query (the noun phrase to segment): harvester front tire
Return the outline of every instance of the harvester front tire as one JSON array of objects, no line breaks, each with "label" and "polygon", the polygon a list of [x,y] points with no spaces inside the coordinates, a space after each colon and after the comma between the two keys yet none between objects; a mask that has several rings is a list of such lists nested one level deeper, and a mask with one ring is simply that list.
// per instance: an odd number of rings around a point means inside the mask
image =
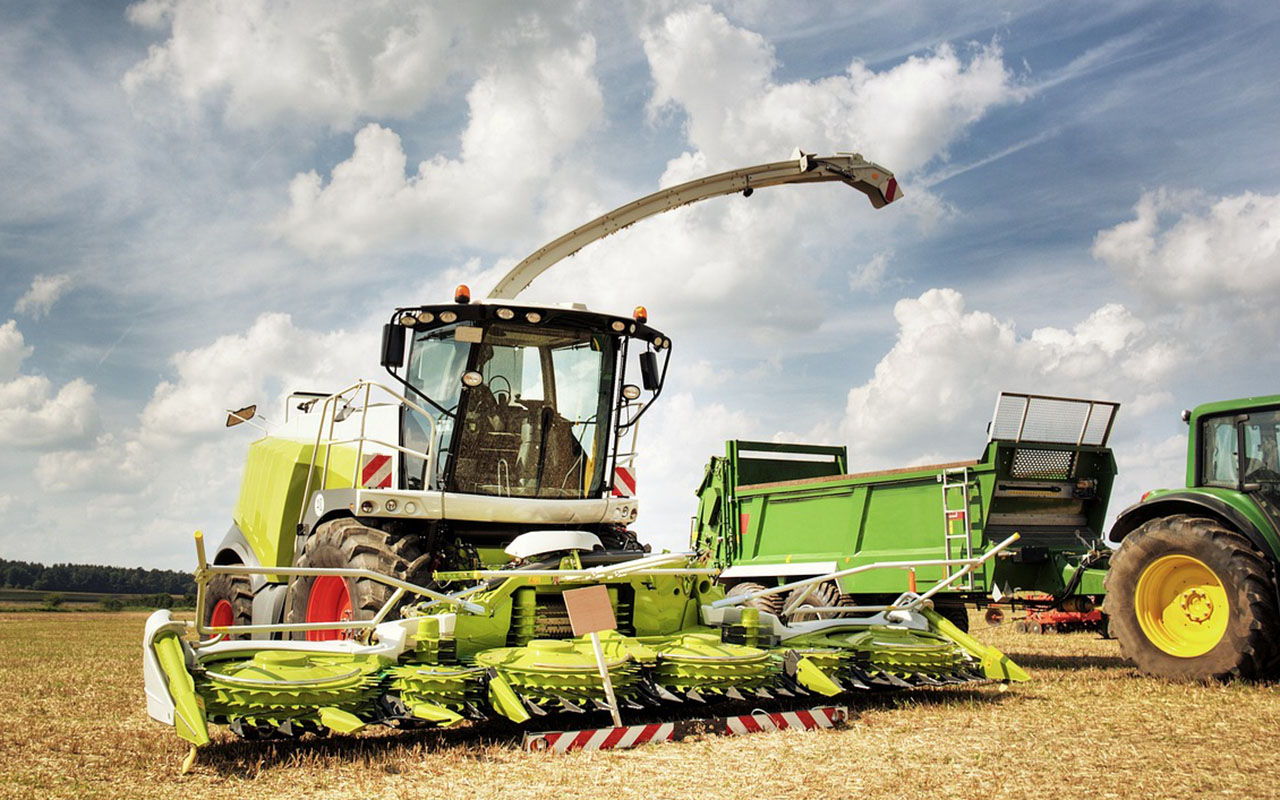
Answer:
[{"label": "harvester front tire", "polygon": [[[204,615],[204,625],[247,625],[252,623],[252,601],[253,597],[249,577],[240,575],[217,574],[213,576],[206,587]],[[241,635],[232,635],[227,638],[248,638]]]},{"label": "harvester front tire", "polygon": [[[410,582],[421,583],[429,570],[429,556],[424,553],[417,537],[398,535],[367,526],[353,518],[341,518],[322,523],[307,540],[294,564],[299,567],[367,569]],[[311,621],[364,620],[373,618],[395,590],[384,584],[366,579],[337,578],[333,576],[298,576],[291,581],[286,598],[285,623],[301,623]],[[349,613],[334,615],[317,608],[316,599],[332,600],[341,596],[344,589]],[[347,636],[347,632],[319,631],[296,633],[293,638],[316,641]],[[312,598],[317,589],[333,598]],[[397,618],[394,609],[387,619]]]},{"label": "harvester front tire", "polygon": [[1247,538],[1214,520],[1183,514],[1148,521],[1127,536],[1112,558],[1106,581],[1106,612],[1110,618],[1110,630],[1119,641],[1121,654],[1133,661],[1142,672],[1156,676],[1187,680],[1202,680],[1263,677],[1274,671],[1280,628],[1280,616],[1272,567]]}]

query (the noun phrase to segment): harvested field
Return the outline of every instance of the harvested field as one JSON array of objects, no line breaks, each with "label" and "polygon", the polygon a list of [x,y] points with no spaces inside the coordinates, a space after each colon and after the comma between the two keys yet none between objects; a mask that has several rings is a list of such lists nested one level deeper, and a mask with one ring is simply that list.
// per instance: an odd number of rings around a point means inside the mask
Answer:
[{"label": "harvested field", "polygon": [[13,798],[332,797],[689,797],[1102,798],[1276,797],[1275,764],[1280,757],[1280,687],[1273,685],[1183,685],[1142,678],[1118,659],[1116,643],[1089,634],[1031,636],[1005,627],[987,630],[975,615],[975,634],[1004,650],[1032,671],[1036,682],[1007,688],[935,689],[856,699],[852,724],[835,732],[757,734],[738,738],[708,737],[624,752],[554,755],[522,753],[512,730],[380,733],[283,743],[244,743],[220,732],[187,777],[176,774],[187,747],[169,729],[145,717],[139,662],[143,614],[76,614],[4,613],[0,615],[0,796]]}]

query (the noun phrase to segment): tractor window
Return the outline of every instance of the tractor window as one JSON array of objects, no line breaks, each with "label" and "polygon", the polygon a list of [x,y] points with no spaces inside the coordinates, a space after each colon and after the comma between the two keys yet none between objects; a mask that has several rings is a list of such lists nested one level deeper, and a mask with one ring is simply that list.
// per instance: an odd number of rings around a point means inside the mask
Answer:
[{"label": "tractor window", "polygon": [[1249,484],[1258,484],[1262,491],[1275,495],[1280,489],[1280,439],[1277,435],[1277,429],[1280,424],[1280,411],[1268,411],[1264,412],[1250,412],[1248,420],[1243,423],[1244,437],[1244,483]]},{"label": "tractor window", "polygon": [[1210,419],[1203,423],[1202,444],[1204,450],[1203,456],[1204,484],[1235,488],[1238,481],[1237,433],[1233,417],[1219,417]]},{"label": "tractor window", "polygon": [[[456,338],[458,325],[417,333],[413,339],[407,379],[412,385],[444,409],[452,411],[458,405],[462,386],[461,378],[466,366],[471,344]],[[430,450],[429,433],[431,424],[415,411],[406,409],[402,421],[404,447],[425,453]],[[419,398],[410,397],[416,404],[433,413],[437,434],[437,475],[442,474],[446,466],[454,419]],[[407,454],[404,459],[404,485],[410,489],[430,488],[431,481],[425,474],[425,460]]]}]

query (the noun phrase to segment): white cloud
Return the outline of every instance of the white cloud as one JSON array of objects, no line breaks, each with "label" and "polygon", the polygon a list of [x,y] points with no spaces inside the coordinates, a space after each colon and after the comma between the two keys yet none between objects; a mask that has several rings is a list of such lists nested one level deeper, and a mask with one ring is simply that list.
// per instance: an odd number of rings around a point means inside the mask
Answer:
[{"label": "white cloud", "polygon": [[23,362],[35,349],[25,344],[25,340],[15,321],[11,320],[0,326],[0,445],[22,448],[28,448],[63,444],[77,440],[89,434],[97,427],[98,419],[93,386],[82,378],[73,379],[55,392],[51,381],[46,376],[20,373]]},{"label": "white cloud", "polygon": [[855,150],[903,176],[916,171],[935,159],[946,159],[948,146],[962,135],[967,127],[997,106],[1021,101],[1028,94],[1004,65],[997,43],[975,50],[967,63],[945,42],[925,56],[916,56],[878,73],[855,58],[844,73],[811,80],[779,82],[773,77],[778,65],[773,47],[760,35],[734,26],[725,16],[703,5],[669,14],[640,32],[655,81],[650,113],[676,106],[685,110],[687,139],[717,166],[778,159],[796,147],[823,152]]},{"label": "white cloud", "polygon": [[160,382],[140,416],[142,440],[148,445],[181,442],[219,432],[226,420],[226,409],[256,403],[268,417],[290,390],[335,391],[354,382],[362,367],[367,371],[377,366],[371,342],[376,341],[376,330],[352,332],[341,330],[323,332],[296,327],[288,314],[268,313],[260,316],[244,334],[226,335],[201,348],[175,354],[171,360],[178,379]]},{"label": "white cloud", "polygon": [[15,312],[27,314],[37,319],[48,313],[70,284],[70,275],[44,275],[36,275],[29,290],[19,298],[14,307]]},{"label": "white cloud", "polygon": [[33,348],[25,344],[25,340],[15,320],[10,320],[0,327],[0,380],[11,378],[17,375],[24,360],[32,354]]},{"label": "white cloud", "polygon": [[1029,336],[1020,336],[1013,324],[981,311],[966,311],[962,294],[950,289],[931,289],[915,299],[900,299],[893,312],[900,328],[896,343],[877,365],[872,378],[849,391],[843,429],[850,442],[852,459],[861,469],[893,466],[910,459],[918,461],[951,458],[978,450],[996,394],[1002,390],[1063,395],[1150,405],[1150,398],[1178,367],[1182,354],[1120,305],[1102,306],[1069,330],[1047,327],[1033,330]]},{"label": "white cloud", "polygon": [[893,251],[888,249],[875,253],[869,261],[854,267],[849,274],[849,287],[851,291],[871,292],[883,287],[889,263],[893,256]]},{"label": "white cloud", "polygon": [[398,134],[372,122],[356,134],[351,158],[335,166],[327,183],[314,171],[297,175],[289,185],[290,207],[275,226],[293,245],[314,256],[335,251],[349,255],[380,247],[420,248],[433,241],[496,248],[528,235],[548,194],[547,185],[577,142],[601,117],[604,99],[594,74],[595,42],[586,35],[571,46],[545,51],[528,63],[493,65],[472,87],[467,97],[470,110],[468,125],[461,135],[458,159],[437,155],[406,176],[406,155]]},{"label": "white cloud", "polygon": [[1271,304],[1280,286],[1280,195],[1264,195],[1251,192],[1212,200],[1197,193],[1178,193],[1163,189],[1144,193],[1134,208],[1135,218],[1097,233],[1092,253],[1147,293],[1164,298],[1202,301],[1230,297],[1233,302]]},{"label": "white cloud", "polygon": [[194,108],[207,101],[225,103],[224,118],[234,126],[256,127],[290,119],[314,120],[344,129],[361,116],[406,116],[418,110],[445,81],[453,31],[447,15],[430,6],[385,0],[355,4],[332,0],[293,4],[251,0],[244,2],[192,0],[149,0],[128,7],[128,20],[141,27],[159,30],[168,27],[169,39],[151,47],[146,59],[134,65],[123,78],[125,89],[135,96],[154,86],[163,87]]}]

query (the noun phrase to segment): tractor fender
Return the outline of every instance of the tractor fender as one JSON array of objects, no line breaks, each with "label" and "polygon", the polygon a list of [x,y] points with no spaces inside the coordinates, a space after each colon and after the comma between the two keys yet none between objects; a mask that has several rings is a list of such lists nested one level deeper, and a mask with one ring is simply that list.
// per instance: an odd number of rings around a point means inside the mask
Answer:
[{"label": "tractor fender", "polygon": [[1277,560],[1278,550],[1257,527],[1240,511],[1217,497],[1193,492],[1173,492],[1149,501],[1131,505],[1119,514],[1108,535],[1109,542],[1117,546],[1131,532],[1151,519],[1181,514],[1213,518],[1241,533],[1272,562]]}]

